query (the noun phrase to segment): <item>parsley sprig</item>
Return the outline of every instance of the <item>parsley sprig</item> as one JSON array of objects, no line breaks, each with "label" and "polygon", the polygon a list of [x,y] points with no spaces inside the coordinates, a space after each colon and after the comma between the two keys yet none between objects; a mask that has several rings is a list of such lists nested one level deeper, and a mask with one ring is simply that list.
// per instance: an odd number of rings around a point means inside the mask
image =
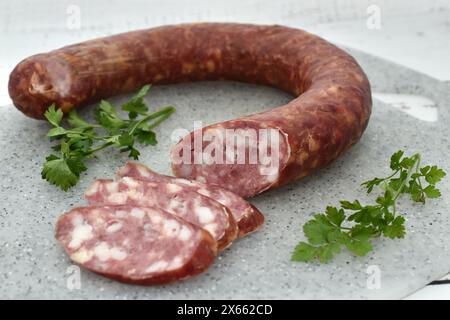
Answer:
[{"label": "parsley sprig", "polygon": [[420,166],[421,157],[418,153],[409,157],[405,156],[403,151],[398,151],[391,156],[390,163],[392,174],[384,178],[375,178],[361,184],[367,189],[367,193],[371,193],[375,187],[381,188],[382,194],[376,198],[375,203],[370,205],[362,205],[357,199],[352,202],[344,200],[340,201],[340,208],[328,206],[324,213],[316,214],[313,219],[308,222],[302,227],[308,242],[300,242],[295,248],[291,257],[292,261],[301,261],[305,262],[317,259],[322,263],[326,263],[333,259],[334,255],[341,252],[341,248],[344,247],[357,256],[363,256],[372,250],[371,239],[382,236],[393,239],[404,238],[406,232],[404,223],[406,219],[397,212],[397,201],[401,195],[406,194],[415,202],[425,203],[427,198],[431,199],[440,197],[442,193],[434,186],[447,174],[436,166]]},{"label": "parsley sprig", "polygon": [[143,99],[150,89],[150,85],[146,85],[129,101],[121,105],[121,110],[128,112],[128,119],[121,118],[114,107],[109,102],[102,100],[95,112],[96,123],[90,123],[80,118],[75,110],[70,111],[67,118],[68,128],[62,127],[63,113],[60,109],[56,109],[55,105],[51,105],[45,113],[45,117],[52,126],[47,135],[51,141],[59,142],[52,148],[58,153],[47,156],[41,173],[42,178],[66,191],[77,183],[82,172],[87,170],[85,163],[86,159],[94,157],[97,152],[108,147],[116,147],[122,152],[129,152],[129,157],[138,160],[140,153],[136,146],[136,142],[145,145],[157,145],[156,135],[153,129],[167,119],[176,109],[170,105],[152,113],[148,113],[148,108]]}]

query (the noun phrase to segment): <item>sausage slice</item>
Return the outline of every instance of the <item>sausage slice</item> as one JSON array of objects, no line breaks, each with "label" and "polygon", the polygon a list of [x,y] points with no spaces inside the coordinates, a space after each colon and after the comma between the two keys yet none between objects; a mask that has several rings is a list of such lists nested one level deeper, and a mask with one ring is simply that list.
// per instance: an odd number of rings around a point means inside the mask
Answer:
[{"label": "sausage slice", "polygon": [[96,206],[75,208],[59,217],[56,227],[56,238],[61,243],[71,260],[89,270],[115,280],[128,283],[147,285],[164,284],[187,278],[203,272],[213,263],[217,253],[217,243],[208,232],[184,220],[158,208],[141,207],[127,206]]},{"label": "sausage slice", "polygon": [[86,190],[85,197],[90,205],[97,205],[101,204],[112,205],[125,205],[158,207],[204,229],[209,232],[218,243],[219,250],[223,250],[227,247],[236,239],[238,231],[237,224],[227,208],[216,201],[193,191],[175,184],[163,182],[152,182],[139,180],[129,177],[125,177],[117,181],[109,180],[97,180]]},{"label": "sausage slice", "polygon": [[131,177],[140,180],[158,182],[165,181],[187,188],[215,200],[228,208],[233,216],[238,225],[240,238],[259,229],[264,224],[264,216],[257,208],[239,196],[231,192],[216,185],[206,184],[191,180],[184,179],[158,174],[143,164],[131,161],[129,161],[118,170],[116,177],[120,179],[124,177]]}]

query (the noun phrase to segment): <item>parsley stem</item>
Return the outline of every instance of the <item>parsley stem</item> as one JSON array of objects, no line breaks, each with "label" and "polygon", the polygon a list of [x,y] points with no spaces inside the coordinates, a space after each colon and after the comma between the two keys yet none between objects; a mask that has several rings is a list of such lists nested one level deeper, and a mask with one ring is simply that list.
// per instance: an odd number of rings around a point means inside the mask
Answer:
[{"label": "parsley stem", "polygon": [[394,173],[387,177],[383,178],[383,180],[387,180],[390,179],[396,175],[400,170],[396,170]]},{"label": "parsley stem", "polygon": [[413,168],[415,167],[416,163],[420,163],[420,156],[419,154],[415,154],[410,158],[412,158],[416,161],[415,162],[408,170],[406,178],[404,179],[399,187],[396,191],[396,193],[394,197],[393,198],[394,204],[395,202],[401,193],[403,189],[403,188],[410,179],[412,174],[414,173]]},{"label": "parsley stem", "polygon": [[110,146],[114,144],[113,142],[109,142],[105,143],[95,148],[91,149],[86,152],[86,154],[89,154],[87,155],[94,153]]},{"label": "parsley stem", "polygon": [[151,129],[155,127],[161,123],[165,120],[174,112],[175,112],[175,108],[171,106],[169,106],[162,109],[151,114],[146,116],[138,121],[132,128],[129,133],[132,135],[136,129],[140,127],[142,124],[147,122],[150,120],[160,117],[162,117],[149,127]]},{"label": "parsley stem", "polygon": [[166,109],[168,109],[165,114],[162,114],[159,119],[155,121],[152,125],[149,126],[149,129],[152,129],[156,127],[167,119],[171,114],[175,112],[175,108],[171,107],[167,107]]},{"label": "parsley stem", "polygon": [[[424,204],[425,202],[425,198],[423,190],[424,190],[423,186],[422,185],[420,177],[418,177],[417,180],[417,182],[420,188],[421,192],[421,197],[423,201]],[[420,169],[420,165],[421,159],[420,154],[418,154],[418,159],[416,165],[416,174],[419,174]]]}]

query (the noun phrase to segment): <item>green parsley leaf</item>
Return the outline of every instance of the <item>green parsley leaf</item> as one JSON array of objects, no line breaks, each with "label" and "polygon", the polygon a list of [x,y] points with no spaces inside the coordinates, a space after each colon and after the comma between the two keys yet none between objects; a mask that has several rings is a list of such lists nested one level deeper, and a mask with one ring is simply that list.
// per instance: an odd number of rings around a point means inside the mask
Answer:
[{"label": "green parsley leaf", "polygon": [[92,146],[94,142],[91,138],[81,137],[77,137],[79,138],[70,138],[68,142],[74,152],[80,154],[87,154]]},{"label": "green parsley leaf", "polygon": [[119,145],[122,147],[132,147],[134,144],[134,138],[130,133],[126,132],[123,133],[123,134],[119,136],[118,141]]},{"label": "green parsley leaf", "polygon": [[153,146],[157,144],[157,142],[156,135],[154,131],[147,129],[139,128],[135,130],[135,134],[137,139],[139,143],[146,145],[151,145]]},{"label": "green parsley leaf", "polygon": [[369,252],[372,250],[372,246],[370,242],[367,240],[350,240],[346,245],[347,249],[353,253],[358,256],[364,256]]},{"label": "green parsley leaf", "polygon": [[81,128],[88,127],[92,127],[92,125],[84,120],[80,118],[75,109],[73,109],[69,112],[68,117],[68,121],[71,126],[75,128]]},{"label": "green parsley leaf", "polygon": [[143,99],[150,89],[150,85],[146,85],[129,101],[123,104],[122,106],[122,110],[127,111],[130,113],[128,114],[130,119],[134,119],[139,115],[144,115],[147,113],[148,109]]},{"label": "green parsley leaf", "polygon": [[329,223],[325,215],[317,214],[314,219],[305,224],[303,228],[305,235],[308,239],[309,243],[316,245],[324,244],[328,242],[328,238],[327,237],[329,232],[333,230],[333,226]]},{"label": "green parsley leaf", "polygon": [[374,187],[378,185],[384,181],[384,179],[376,178],[373,179],[368,181],[366,181],[361,184],[367,188],[367,193],[371,193]]},{"label": "green parsley leaf", "polygon": [[446,176],[446,173],[441,169],[440,169],[436,166],[432,166],[425,176],[425,180],[429,183],[433,185],[434,185],[441,181],[442,179],[442,178]]},{"label": "green parsley leaf", "polygon": [[441,193],[439,189],[435,188],[435,186],[433,185],[429,185],[423,189],[424,194],[425,193],[428,198],[439,198],[441,195]]},{"label": "green parsley leaf", "polygon": [[63,116],[63,112],[59,109],[56,110],[54,104],[52,104],[46,111],[44,114],[45,119],[46,118],[48,122],[50,122],[53,126],[58,127],[62,120]]},{"label": "green parsley leaf", "polygon": [[71,167],[65,159],[54,157],[47,158],[47,162],[45,163],[41,173],[42,178],[53,184],[58,186],[65,191],[66,191],[77,183],[79,179],[79,173],[73,172]]},{"label": "green parsley leaf", "polygon": [[411,195],[411,199],[416,202],[420,202],[424,203],[425,201],[423,194],[423,191],[421,187],[417,182],[416,180],[411,180],[409,183],[408,193]]},{"label": "green parsley leaf", "polygon": [[399,150],[391,156],[390,161],[390,167],[392,170],[396,170],[400,169],[400,160],[404,154],[405,153],[401,150]]},{"label": "green parsley leaf", "polygon": [[333,259],[335,253],[339,253],[340,251],[340,245],[337,243],[330,243],[327,245],[319,247],[318,257],[320,262],[323,263],[327,263]]},{"label": "green parsley leaf", "polygon": [[136,149],[132,147],[130,149],[129,157],[135,160],[138,160],[140,155],[140,152]]},{"label": "green parsley leaf", "polygon": [[291,258],[292,261],[300,261],[307,262],[312,260],[318,257],[319,251],[319,249],[309,244],[304,242],[300,242],[295,248]]},{"label": "green parsley leaf", "polygon": [[127,126],[126,122],[118,117],[117,113],[113,106],[109,102],[102,100],[99,107],[96,111],[96,119],[99,124],[108,131],[115,134],[118,130]]},{"label": "green parsley leaf", "polygon": [[342,208],[346,209],[353,210],[353,211],[362,209],[362,207],[359,201],[357,200],[356,200],[353,202],[351,202],[343,200],[344,201],[340,201]]},{"label": "green parsley leaf", "polygon": [[397,216],[392,222],[392,223],[384,228],[383,233],[386,237],[394,239],[395,238],[404,238],[404,237],[406,233],[404,223],[405,219],[401,216]]},{"label": "green parsley leaf", "polygon": [[66,130],[63,128],[58,126],[49,130],[47,134],[47,137],[55,138],[60,137],[66,134]]},{"label": "green parsley leaf", "polygon": [[327,218],[328,218],[330,222],[339,227],[345,219],[345,214],[343,209],[338,210],[336,207],[334,207],[328,206],[326,209]]}]

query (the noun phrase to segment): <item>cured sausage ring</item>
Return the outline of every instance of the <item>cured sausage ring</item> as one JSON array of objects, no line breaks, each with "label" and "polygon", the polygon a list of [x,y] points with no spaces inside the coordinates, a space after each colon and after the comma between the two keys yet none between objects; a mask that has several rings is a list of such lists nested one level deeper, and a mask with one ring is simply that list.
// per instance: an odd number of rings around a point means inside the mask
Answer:
[{"label": "cured sausage ring", "polygon": [[[28,58],[17,65],[10,76],[9,93],[15,105],[28,116],[40,118],[52,102],[65,111],[114,95],[135,91],[145,83],[164,84],[205,80],[233,80],[272,86],[291,93],[297,97],[288,104],[260,113],[206,127],[199,131],[200,142],[195,149],[195,133],[188,134],[172,151],[173,171],[178,176],[219,185],[245,197],[249,197],[271,188],[296,180],[329,163],[358,141],[367,125],[371,110],[371,91],[367,77],[354,59],[346,53],[324,40],[305,31],[279,26],[209,23],[167,26],[126,33],[85,42]],[[231,130],[234,144],[225,139]],[[245,156],[243,160],[239,150],[243,150]]]}]

